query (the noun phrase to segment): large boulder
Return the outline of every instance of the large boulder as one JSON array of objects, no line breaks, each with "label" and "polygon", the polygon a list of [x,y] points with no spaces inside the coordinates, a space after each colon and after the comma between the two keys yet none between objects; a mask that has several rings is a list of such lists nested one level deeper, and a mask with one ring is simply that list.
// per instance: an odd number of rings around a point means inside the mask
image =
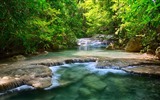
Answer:
[{"label": "large boulder", "polygon": [[127,44],[125,48],[125,51],[130,52],[138,52],[142,49],[141,38],[139,37],[133,37],[135,38],[131,38]]},{"label": "large boulder", "polygon": [[160,59],[160,45],[156,50],[155,52],[157,57]]}]

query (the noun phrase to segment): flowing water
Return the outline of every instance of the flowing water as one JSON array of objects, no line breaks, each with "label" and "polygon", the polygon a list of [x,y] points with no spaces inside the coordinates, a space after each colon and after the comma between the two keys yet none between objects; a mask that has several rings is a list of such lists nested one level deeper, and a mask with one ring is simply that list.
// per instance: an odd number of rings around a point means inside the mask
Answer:
[{"label": "flowing water", "polygon": [[[127,73],[121,70],[113,69],[97,69],[96,66],[96,62],[90,62],[88,63],[82,63],[66,64],[59,66],[54,66],[50,67],[53,73],[52,82],[52,86],[48,87],[43,90],[35,90],[33,87],[29,86],[25,86],[27,85],[8,91],[14,93],[10,93],[0,96],[0,100],[160,100],[160,80],[158,79],[130,74]],[[78,50],[67,50],[59,52],[53,53],[51,52],[47,54],[43,55],[36,56],[29,59],[27,60],[34,60],[56,58],[66,57],[87,56],[98,56],[116,58],[136,58],[140,56],[137,54],[128,53],[120,51],[108,51],[101,49],[94,48],[90,47],[80,46]],[[15,91],[19,90],[18,91],[20,92],[13,92]]]},{"label": "flowing water", "polygon": [[121,70],[113,69],[98,69],[95,67],[96,63],[95,62],[91,62],[89,63],[85,63],[65,64],[60,66],[56,66],[50,67],[52,71],[54,74],[53,81],[53,85],[43,90],[24,90],[20,92],[4,95],[0,98],[0,100],[159,100],[160,98],[160,83],[158,79],[155,79],[147,77],[143,77],[129,74]]}]

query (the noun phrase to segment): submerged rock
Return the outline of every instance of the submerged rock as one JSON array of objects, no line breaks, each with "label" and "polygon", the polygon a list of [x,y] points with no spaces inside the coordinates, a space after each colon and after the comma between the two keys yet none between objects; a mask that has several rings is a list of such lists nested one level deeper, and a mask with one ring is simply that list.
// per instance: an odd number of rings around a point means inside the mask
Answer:
[{"label": "submerged rock", "polygon": [[87,76],[83,81],[83,84],[91,89],[98,90],[98,91],[102,90],[106,87],[106,83],[104,83],[104,82],[100,80],[101,79],[96,76],[92,75],[91,76]]},{"label": "submerged rock", "polygon": [[92,94],[92,93],[89,89],[85,88],[80,88],[79,90],[79,94],[83,96],[91,96]]}]

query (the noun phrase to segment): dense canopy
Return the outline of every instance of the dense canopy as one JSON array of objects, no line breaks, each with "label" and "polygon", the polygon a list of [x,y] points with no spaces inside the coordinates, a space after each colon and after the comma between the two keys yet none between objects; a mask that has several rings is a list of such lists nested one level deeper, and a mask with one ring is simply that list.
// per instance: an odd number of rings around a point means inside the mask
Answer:
[{"label": "dense canopy", "polygon": [[53,50],[72,47],[75,45],[77,38],[84,37],[89,37],[95,34],[112,34],[119,41],[119,45],[125,44],[130,38],[138,35],[139,36],[143,37],[142,42],[144,51],[149,48],[154,49],[159,46],[160,40],[160,0],[0,0],[0,22],[1,20],[0,29],[0,53],[31,53],[36,51]]}]

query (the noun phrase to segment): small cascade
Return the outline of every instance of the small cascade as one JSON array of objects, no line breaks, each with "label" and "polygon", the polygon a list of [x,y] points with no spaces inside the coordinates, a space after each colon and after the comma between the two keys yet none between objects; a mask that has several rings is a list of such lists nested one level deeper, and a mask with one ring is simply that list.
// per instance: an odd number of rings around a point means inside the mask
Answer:
[{"label": "small cascade", "polygon": [[53,74],[52,77],[52,85],[49,87],[45,88],[45,90],[47,90],[60,86],[59,82],[58,81],[61,75],[57,73],[56,73],[60,68],[60,66],[53,66],[49,68],[51,69]]},{"label": "small cascade", "polygon": [[108,41],[102,41],[97,39],[96,41],[94,38],[94,40],[90,38],[81,38],[80,40],[79,38],[77,43],[79,46],[79,50],[87,50],[85,51],[97,48],[106,47],[108,43],[106,42]]},{"label": "small cascade", "polygon": [[111,68],[107,68],[103,69],[99,68],[96,67],[97,63],[95,62],[93,63],[89,63],[86,67],[90,72],[99,74],[100,75],[104,75],[108,73],[121,74],[126,74],[126,72],[122,70],[118,69]]},{"label": "small cascade", "polygon": [[3,95],[9,93],[18,92],[26,90],[34,90],[35,88],[31,86],[27,85],[23,85],[21,86],[20,86],[16,88],[11,89],[2,93],[0,93],[0,95]]}]

